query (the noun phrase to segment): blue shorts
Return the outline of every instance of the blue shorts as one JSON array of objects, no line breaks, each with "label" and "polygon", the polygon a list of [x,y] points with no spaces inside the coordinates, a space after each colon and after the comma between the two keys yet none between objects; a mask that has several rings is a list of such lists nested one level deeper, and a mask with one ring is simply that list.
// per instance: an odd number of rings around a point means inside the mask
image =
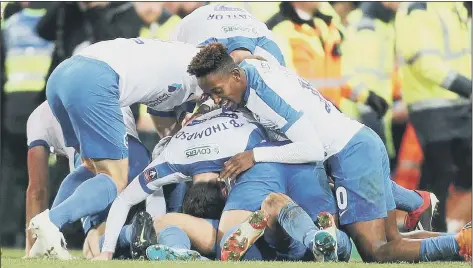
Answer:
[{"label": "blue shorts", "polygon": [[128,153],[129,157],[128,182],[129,183],[135,178],[142,173],[147,166],[148,166],[151,161],[151,157],[149,152],[143,144],[139,140],[132,136],[128,135]]},{"label": "blue shorts", "polygon": [[331,170],[331,174],[335,184],[335,194],[339,211],[339,220],[341,225],[349,224],[361,221],[368,221],[380,218],[386,218],[388,211],[393,210],[395,206],[391,185],[389,160],[386,149],[382,141],[374,131],[367,127],[363,127],[358,132],[340,152],[332,156],[327,160]]},{"label": "blue shorts", "polygon": [[[143,171],[150,162],[150,157],[149,153],[144,145],[135,138],[129,135],[129,161],[128,180],[128,184],[137,176]],[[93,227],[105,221],[108,215],[111,204],[108,208],[94,215],[84,217],[82,220],[82,224],[85,234]]]},{"label": "blue shorts", "polygon": [[307,164],[301,165],[294,165],[275,163],[258,163],[243,174],[239,176],[228,197],[224,210],[240,210],[255,211],[260,209],[263,201],[269,194],[274,192],[286,194],[296,203],[300,206],[315,220],[318,214],[325,211],[334,214],[336,213],[336,201],[330,188],[326,174],[322,164],[316,165]]},{"label": "blue shorts", "polygon": [[61,126],[66,146],[80,151],[81,157],[95,159],[123,159],[128,157],[127,138],[126,130],[119,102],[119,76],[110,66],[101,61],[77,55],[62,62],[52,73],[47,82],[46,91],[48,103],[51,109]]}]

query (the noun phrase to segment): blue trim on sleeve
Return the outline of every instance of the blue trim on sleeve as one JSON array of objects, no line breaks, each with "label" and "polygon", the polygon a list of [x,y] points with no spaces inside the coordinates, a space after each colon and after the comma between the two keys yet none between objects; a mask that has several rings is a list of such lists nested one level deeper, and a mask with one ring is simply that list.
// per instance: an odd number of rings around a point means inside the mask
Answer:
[{"label": "blue trim on sleeve", "polygon": [[271,141],[263,142],[255,146],[255,148],[260,147],[275,147],[282,146],[293,142],[289,140],[284,140],[286,141]]},{"label": "blue trim on sleeve", "polygon": [[[155,191],[151,190],[147,185],[152,182],[157,180],[177,172],[173,170],[172,169],[168,162],[163,162],[165,163],[158,164],[157,166],[148,168],[141,172],[138,178],[140,184],[142,188],[146,193],[151,194]],[[152,171],[154,174],[153,176],[151,173]]]},{"label": "blue trim on sleeve", "polygon": [[280,131],[285,134],[290,127],[295,123],[303,116],[303,112],[301,111],[302,112],[298,112],[296,116],[293,119],[292,117],[292,121],[288,121],[284,127],[282,127]]},{"label": "blue trim on sleeve", "polygon": [[29,144],[28,149],[30,149],[37,146],[44,146],[48,151],[48,153],[50,149],[50,145],[44,140],[35,140],[33,141]]},{"label": "blue trim on sleeve", "polygon": [[262,127],[257,124],[255,124],[258,128],[253,130],[250,134],[248,139],[247,146],[245,150],[245,151],[250,150],[258,146],[258,144],[260,144],[266,141],[266,138],[265,131],[261,129]]},{"label": "blue trim on sleeve", "polygon": [[227,43],[226,45],[227,49],[227,53],[230,53],[238,49],[243,48],[247,50],[253,54],[256,48],[257,44],[257,38],[250,38],[241,36],[237,36],[235,37],[227,38]]},{"label": "blue trim on sleeve", "polygon": [[249,97],[251,88],[250,85],[251,84],[249,81],[251,77],[247,70],[247,69],[249,65],[246,61],[247,60],[243,60],[239,65],[239,67],[243,69],[245,71],[245,75],[247,82],[247,86],[243,96],[243,99],[246,103]]},{"label": "blue trim on sleeve", "polygon": [[260,98],[275,112],[280,116],[284,118],[288,122],[281,128],[281,132],[285,134],[285,133],[303,114],[302,112],[298,112],[293,108],[280,96],[266,84],[259,74],[257,70],[254,66],[243,61],[240,67],[244,69],[246,74],[247,82],[247,92],[245,92],[245,97],[249,92],[250,88],[253,88],[258,96]]},{"label": "blue trim on sleeve", "polygon": [[243,48],[251,52],[251,54],[254,54],[256,47],[260,47],[272,55],[282,66],[286,66],[283,54],[281,50],[277,44],[272,40],[264,36],[253,38],[241,36],[235,36],[233,37],[216,39],[218,38],[210,38],[198,45],[200,46],[204,46],[209,44],[218,42],[223,44],[226,46],[228,54],[239,48]]},{"label": "blue trim on sleeve", "polygon": [[163,162],[165,163],[158,164],[156,167],[156,169],[158,173],[158,179],[161,178],[162,178],[171,174],[176,173],[176,171],[172,169],[171,168],[169,163],[167,162]]},{"label": "blue trim on sleeve", "polygon": [[175,117],[176,115],[175,111],[157,111],[152,109],[148,107],[147,108],[147,112],[152,115],[156,116],[165,117]]}]

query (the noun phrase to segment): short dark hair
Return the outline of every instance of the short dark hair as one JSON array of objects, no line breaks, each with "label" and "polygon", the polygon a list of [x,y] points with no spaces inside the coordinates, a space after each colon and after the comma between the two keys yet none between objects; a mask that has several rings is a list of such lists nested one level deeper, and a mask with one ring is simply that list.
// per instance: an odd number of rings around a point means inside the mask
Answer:
[{"label": "short dark hair", "polygon": [[187,70],[189,74],[194,75],[198,78],[208,75],[210,73],[217,71],[230,71],[235,68],[238,67],[231,57],[227,52],[227,48],[223,44],[219,43],[211,43],[201,48],[201,49],[197,54],[191,61],[189,65]]},{"label": "short dark hair", "polygon": [[207,182],[198,182],[193,184],[186,192],[184,198],[182,207],[183,213],[196,217],[200,218],[209,219],[220,219],[221,214],[222,214],[226,199],[222,191],[222,187],[224,187],[224,183],[219,181],[209,181]]}]

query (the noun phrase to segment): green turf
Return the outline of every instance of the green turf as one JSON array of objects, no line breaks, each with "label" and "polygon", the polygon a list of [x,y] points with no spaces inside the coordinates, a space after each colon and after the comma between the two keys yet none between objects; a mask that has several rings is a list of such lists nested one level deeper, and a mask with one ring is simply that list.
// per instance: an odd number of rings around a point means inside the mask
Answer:
[{"label": "green turf", "polygon": [[[52,260],[22,260],[23,250],[2,249],[1,263],[0,267],[11,268],[21,267],[30,268],[73,268],[77,267],[120,268],[139,268],[160,267],[167,268],[190,267],[202,268],[211,267],[222,268],[220,267],[243,268],[271,268],[275,267],[292,268],[306,267],[329,268],[337,268],[341,267],[346,268],[383,268],[381,267],[392,268],[414,267],[421,268],[456,268],[471,267],[468,263],[456,262],[441,262],[414,264],[408,264],[404,263],[398,264],[364,264],[357,260],[349,263],[323,263],[279,262],[242,262],[234,263],[212,262],[158,262],[136,261],[118,261],[96,262],[85,260],[64,261]],[[81,253],[77,251],[71,252],[77,257]]]}]

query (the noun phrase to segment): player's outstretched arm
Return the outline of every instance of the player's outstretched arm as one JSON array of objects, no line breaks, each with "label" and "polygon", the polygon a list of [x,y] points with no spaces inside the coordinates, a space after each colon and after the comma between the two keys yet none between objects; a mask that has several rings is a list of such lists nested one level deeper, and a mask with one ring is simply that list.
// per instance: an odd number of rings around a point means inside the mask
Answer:
[{"label": "player's outstretched arm", "polygon": [[101,255],[95,258],[97,260],[108,260],[112,258],[121,229],[124,225],[128,214],[131,207],[146,199],[150,194],[144,191],[140,184],[138,176],[122,191],[112,204],[106,222],[105,237]]},{"label": "player's outstretched arm", "polygon": [[[38,214],[48,208],[48,196],[47,192],[48,178],[48,166],[49,152],[47,148],[43,146],[35,146],[28,150],[27,162],[29,181],[26,196],[26,226],[28,226],[31,219]],[[30,249],[33,245],[34,241],[30,232],[27,230],[25,253],[28,257]]]}]

